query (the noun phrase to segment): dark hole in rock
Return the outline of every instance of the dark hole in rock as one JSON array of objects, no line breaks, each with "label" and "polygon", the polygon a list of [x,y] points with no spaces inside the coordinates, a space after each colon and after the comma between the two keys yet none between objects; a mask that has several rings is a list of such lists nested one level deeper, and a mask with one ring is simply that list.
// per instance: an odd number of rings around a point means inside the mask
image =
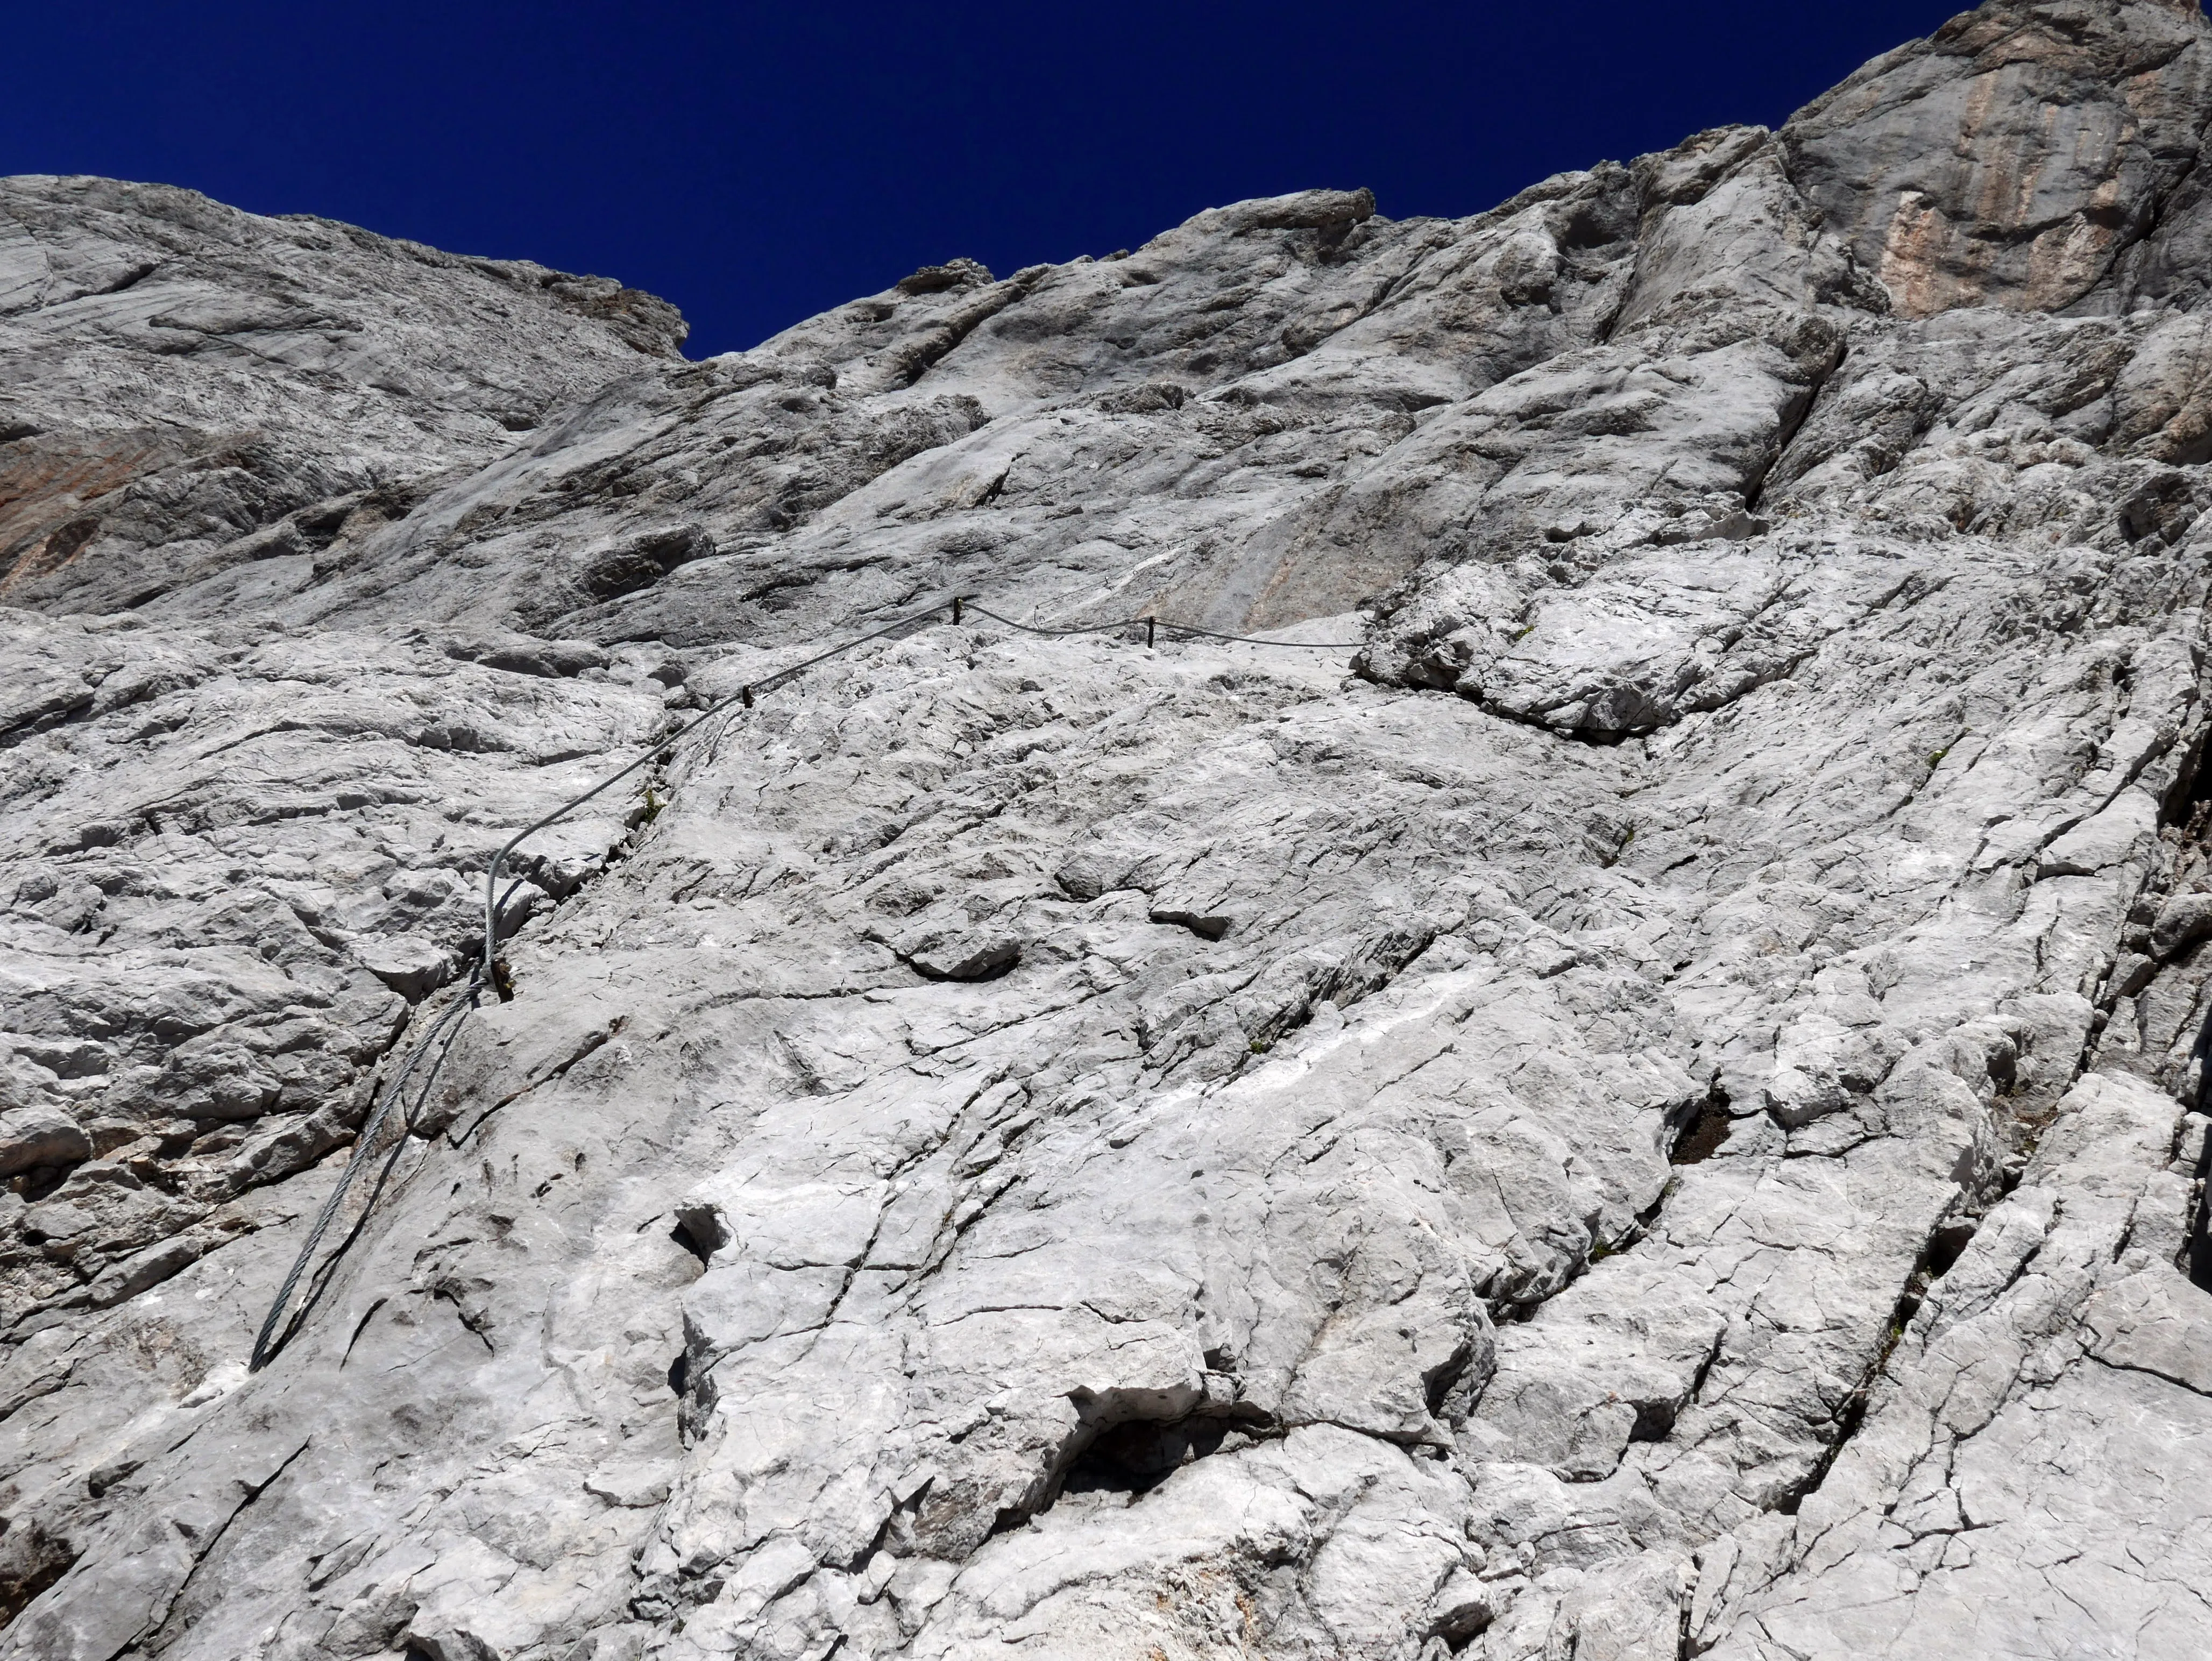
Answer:
[{"label": "dark hole in rock", "polygon": [[47,1164],[31,1167],[12,1179],[10,1184],[27,1203],[35,1203],[52,1193],[65,1179],[72,1167],[65,1164]]},{"label": "dark hole in rock", "polygon": [[1154,910],[1149,913],[1149,920],[1154,924],[1183,927],[1204,939],[1215,942],[1224,937],[1231,927],[1232,918],[1223,915],[1201,913],[1176,909],[1173,910]]},{"label": "dark hole in rock", "polygon": [[1280,1433],[1272,1416],[1249,1403],[1236,1402],[1209,1403],[1182,1417],[1121,1419],[1095,1429],[1079,1431],[1066,1455],[1069,1461],[1048,1488],[1041,1505],[1002,1513],[994,1532],[1027,1525],[1034,1514],[1050,1510],[1065,1495],[1103,1493],[1125,1494],[1133,1500],[1152,1490],[1183,1465],[1219,1452],[1230,1452]]},{"label": "dark hole in rock", "polygon": [[1931,1234],[1893,1312],[1891,1345],[1918,1312],[1930,1285],[1943,1276],[1955,1264],[1978,1228],[1978,1222],[1972,1218],[1959,1217],[1944,1222]]},{"label": "dark hole in rock", "polygon": [[678,1403],[677,1418],[679,1443],[687,1448],[696,1445],[711,1423],[720,1398],[711,1361],[696,1372],[691,1369],[688,1348],[671,1366],[668,1379]]},{"label": "dark hole in rock", "polygon": [[2212,761],[2212,746],[2199,750],[2187,794],[2187,801],[2192,807],[2212,800],[2212,766],[2207,766],[2207,761]]},{"label": "dark hole in rock", "polygon": [[703,1246],[692,1234],[684,1223],[679,1222],[668,1231],[670,1239],[697,1259],[703,1269],[708,1265],[711,1256],[711,1248]]},{"label": "dark hole in rock", "polygon": [[319,551],[333,541],[358,504],[351,498],[342,497],[299,511],[292,520],[305,538]]},{"label": "dark hole in rock", "polygon": [[711,1266],[713,1253],[729,1243],[729,1234],[719,1213],[709,1206],[691,1206],[681,1208],[668,1237],[697,1258],[703,1270]]},{"label": "dark hole in rock", "polygon": [[1554,232],[1555,241],[1564,252],[1573,252],[1603,247],[1622,240],[1632,227],[1624,227],[1596,203],[1579,203],[1570,209]]},{"label": "dark hole in rock", "polygon": [[1185,1464],[1218,1452],[1237,1427],[1226,1418],[1205,1418],[1168,1422],[1138,1421],[1116,1426],[1103,1433],[1071,1466],[1060,1487],[1063,1494],[1105,1491],[1139,1494],[1150,1490]]},{"label": "dark hole in rock", "polygon": [[1698,1163],[1711,1157],[1727,1142],[1732,1123],[1728,1109],[1728,1098],[1717,1083],[1677,1138],[1669,1156],[1671,1163],[1679,1166]]},{"label": "dark hole in rock", "polygon": [[2183,755],[2182,762],[2162,801],[2159,815],[2159,823],[2183,827],[2191,837],[2203,838],[2206,829],[2205,803],[2212,801],[2212,745],[2203,740]]},{"label": "dark hole in rock", "polygon": [[1476,1640],[1488,1630],[1494,1619],[1493,1611],[1485,1603],[1446,1611],[1437,1619],[1433,1635],[1442,1640],[1446,1652],[1455,1656],[1466,1652]]},{"label": "dark hole in rock", "polygon": [[140,1468],[143,1461],[125,1456],[106,1461],[87,1474],[85,1488],[91,1498],[100,1498],[118,1483],[125,1480]]},{"label": "dark hole in rock", "polygon": [[1008,937],[981,937],[963,934],[929,943],[900,956],[927,979],[969,982],[995,979],[1011,972],[1020,961],[1021,942]]},{"label": "dark hole in rock", "polygon": [[2015,1058],[2010,1054],[2000,1052],[1991,1055],[1986,1064],[1986,1071],[1999,1095],[2010,1094],[2017,1084],[2017,1069]]},{"label": "dark hole in rock", "polygon": [[1974,1220],[1962,1218],[1948,1222],[1938,1228],[1930,1240],[1926,1252],[1927,1270],[1930,1279],[1938,1278],[1948,1272],[1976,1234],[1978,1225]]},{"label": "dark hole in rock", "polygon": [[1636,1417],[1628,1437],[1632,1442],[1663,1442],[1672,1433],[1677,1414],[1677,1405],[1670,1401],[1653,1401],[1638,1403]]},{"label": "dark hole in rock", "polygon": [[1473,1346],[1462,1343],[1444,1362],[1431,1369],[1425,1376],[1425,1395],[1427,1409],[1432,1416],[1443,1417],[1467,1377],[1474,1353]]}]

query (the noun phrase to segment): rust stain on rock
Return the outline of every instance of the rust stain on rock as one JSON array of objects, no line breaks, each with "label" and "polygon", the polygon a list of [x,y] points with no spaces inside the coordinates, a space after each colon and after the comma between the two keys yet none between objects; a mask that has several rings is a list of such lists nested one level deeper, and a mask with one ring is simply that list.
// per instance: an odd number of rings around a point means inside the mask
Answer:
[{"label": "rust stain on rock", "polygon": [[172,439],[141,432],[61,439],[30,439],[0,446],[0,597],[67,566],[94,540],[101,519],[88,507],[137,481],[185,458]]}]

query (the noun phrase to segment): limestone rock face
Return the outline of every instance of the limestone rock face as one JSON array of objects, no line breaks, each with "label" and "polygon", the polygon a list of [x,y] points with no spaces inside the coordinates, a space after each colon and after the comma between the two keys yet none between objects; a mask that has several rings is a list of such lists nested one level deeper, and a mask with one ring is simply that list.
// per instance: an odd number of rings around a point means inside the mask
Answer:
[{"label": "limestone rock face", "polygon": [[[2124,257],[2166,273],[2185,223],[2202,215],[2193,191],[2184,215],[2172,212],[2195,173],[2211,64],[2195,0],[2010,0],[1960,15],[1931,37],[1879,58],[1794,118],[1784,132],[1796,180],[1832,229],[1881,279],[1899,313],[1920,318],[1966,305],[2058,311],[2084,300]],[[2140,282],[2109,288],[2092,309],[2113,310]]]},{"label": "limestone rock face", "polygon": [[[629,289],[98,179],[0,182],[0,1658],[571,1661],[919,1658],[2167,1658],[2212,1653],[2212,1285],[2200,1053],[2212,959],[2203,626],[2212,462],[2200,173],[2212,25],[2165,0],[1996,0],[1868,68],[1793,119],[1547,180],[1472,220],[1391,221],[1365,191],[1319,190],[1206,212],[1130,253],[1007,276],[956,259],[728,357],[685,363],[673,312]],[[501,985],[471,990],[494,856],[564,801],[636,768],[507,860]],[[254,1337],[348,1160],[361,1164],[258,1373]],[[1256,641],[1115,627],[1145,615]]]},{"label": "limestone rock face", "polygon": [[447,470],[475,470],[556,409],[628,370],[675,358],[685,326],[667,304],[603,278],[574,276],[524,262],[462,258],[309,216],[259,219],[182,190],[85,178],[25,177],[0,181],[0,604],[82,612],[127,610],[191,577],[241,565],[331,557],[368,528],[399,515]]}]

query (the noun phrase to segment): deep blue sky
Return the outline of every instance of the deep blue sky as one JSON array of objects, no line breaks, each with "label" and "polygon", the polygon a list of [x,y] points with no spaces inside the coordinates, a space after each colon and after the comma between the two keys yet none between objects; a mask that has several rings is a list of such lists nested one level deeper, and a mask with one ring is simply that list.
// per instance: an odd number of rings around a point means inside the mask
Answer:
[{"label": "deep blue sky", "polygon": [[1658,0],[1526,3],[1158,3],[711,4],[417,0],[391,3],[50,0],[11,9],[9,91],[0,104],[0,173],[94,173],[188,185],[256,212],[311,211],[448,248],[610,275],[673,300],[693,321],[692,355],[750,345],[791,322],[958,253],[1005,273],[1024,264],[1130,246],[1206,205],[1312,185],[1371,186],[1389,215],[1478,212],[1550,172],[1666,146],[1692,130],[1730,121],[1775,122],[1871,55],[1929,31],[1961,6],[1948,0]]}]

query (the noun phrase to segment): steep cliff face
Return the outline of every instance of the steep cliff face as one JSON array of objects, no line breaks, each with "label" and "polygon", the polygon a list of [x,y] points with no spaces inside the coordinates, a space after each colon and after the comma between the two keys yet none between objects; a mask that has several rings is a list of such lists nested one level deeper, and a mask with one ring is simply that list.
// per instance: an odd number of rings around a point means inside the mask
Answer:
[{"label": "steep cliff face", "polygon": [[[2054,1658],[2212,1653],[2212,1329],[2197,1039],[2212,964],[2203,633],[2212,407],[2203,300],[2212,25],[2167,0],[1995,0],[1865,69],[1793,119],[1551,179],[1472,220],[1389,221],[1364,191],[1319,191],[1209,211],[1129,253],[995,276],[955,261],[730,357],[684,363],[673,312],[632,290],[102,180],[0,183],[0,1093],[1,1656],[633,1661],[644,1657]],[[353,1146],[370,1106],[463,997],[492,853],[558,803],[637,761],[635,778],[528,842],[502,912],[513,992],[470,1013],[398,1133]],[[267,1369],[245,1362],[314,1212],[351,1156],[367,1160]],[[671,742],[696,712],[900,612],[980,595],[816,669]],[[1268,640],[1029,633],[1146,614]]]}]

